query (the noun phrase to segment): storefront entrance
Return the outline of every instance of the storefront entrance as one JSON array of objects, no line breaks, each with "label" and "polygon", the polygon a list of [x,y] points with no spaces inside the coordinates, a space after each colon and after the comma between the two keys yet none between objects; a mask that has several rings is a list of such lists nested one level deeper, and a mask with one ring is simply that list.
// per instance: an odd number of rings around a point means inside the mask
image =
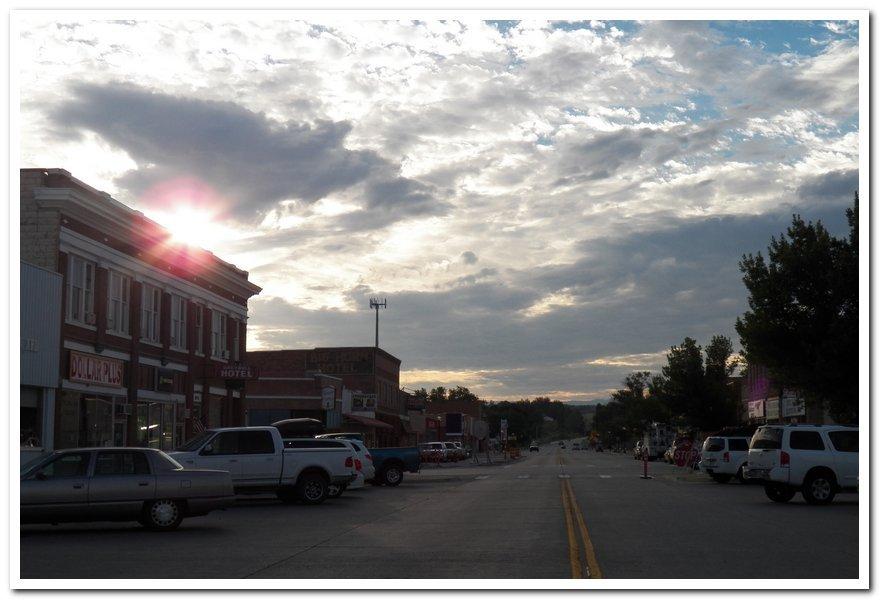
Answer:
[{"label": "storefront entrance", "polygon": [[183,415],[177,416],[176,404],[164,402],[155,402],[140,400],[138,404],[137,417],[138,445],[144,447],[149,447],[164,450],[172,450],[178,445],[177,440],[182,439]]}]

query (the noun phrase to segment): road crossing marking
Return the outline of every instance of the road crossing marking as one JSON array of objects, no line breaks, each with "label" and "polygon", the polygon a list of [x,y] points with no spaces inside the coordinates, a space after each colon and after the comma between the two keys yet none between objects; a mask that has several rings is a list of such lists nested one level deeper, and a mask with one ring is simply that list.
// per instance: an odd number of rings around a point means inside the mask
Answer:
[{"label": "road crossing marking", "polygon": [[570,475],[568,474],[561,473],[557,475],[559,479],[570,479]]},{"label": "road crossing marking", "polygon": [[609,479],[612,477],[609,475],[601,475],[598,477],[605,479]]},{"label": "road crossing marking", "polygon": [[530,477],[530,475],[519,475],[518,474],[517,479],[529,479]]},{"label": "road crossing marking", "polygon": [[489,478],[491,476],[487,475],[480,475],[475,477],[476,480],[484,480]]}]

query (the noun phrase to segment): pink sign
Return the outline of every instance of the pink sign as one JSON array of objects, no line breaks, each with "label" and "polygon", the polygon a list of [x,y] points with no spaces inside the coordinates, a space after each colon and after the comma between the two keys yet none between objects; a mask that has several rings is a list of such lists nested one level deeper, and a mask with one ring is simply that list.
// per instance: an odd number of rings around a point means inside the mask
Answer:
[{"label": "pink sign", "polygon": [[119,387],[123,387],[123,373],[124,365],[122,361],[115,359],[70,351],[69,380],[73,381]]}]

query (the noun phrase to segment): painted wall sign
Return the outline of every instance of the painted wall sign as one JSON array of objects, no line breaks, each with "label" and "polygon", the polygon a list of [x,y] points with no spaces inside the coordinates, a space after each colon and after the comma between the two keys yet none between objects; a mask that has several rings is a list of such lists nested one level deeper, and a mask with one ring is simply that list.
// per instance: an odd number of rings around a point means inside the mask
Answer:
[{"label": "painted wall sign", "polygon": [[72,381],[118,387],[123,387],[124,364],[121,360],[78,352],[70,350],[68,379]]}]

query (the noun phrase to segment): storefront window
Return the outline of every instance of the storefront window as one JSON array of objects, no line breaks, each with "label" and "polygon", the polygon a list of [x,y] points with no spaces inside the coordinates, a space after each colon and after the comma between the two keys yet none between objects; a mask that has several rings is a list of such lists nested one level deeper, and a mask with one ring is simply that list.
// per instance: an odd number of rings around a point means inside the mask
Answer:
[{"label": "storefront window", "polygon": [[105,447],[114,445],[114,410],[113,406],[114,400],[110,398],[87,397],[82,400],[80,413],[81,421],[79,441],[79,447]]},{"label": "storefront window", "polygon": [[38,388],[25,386],[21,386],[20,391],[20,403],[21,407],[20,420],[20,446],[34,448],[42,446],[42,390]]},{"label": "storefront window", "polygon": [[148,402],[140,401],[138,405],[138,442],[140,446],[155,448],[165,450],[172,450],[175,445],[174,435],[175,423],[174,404],[170,403]]}]

